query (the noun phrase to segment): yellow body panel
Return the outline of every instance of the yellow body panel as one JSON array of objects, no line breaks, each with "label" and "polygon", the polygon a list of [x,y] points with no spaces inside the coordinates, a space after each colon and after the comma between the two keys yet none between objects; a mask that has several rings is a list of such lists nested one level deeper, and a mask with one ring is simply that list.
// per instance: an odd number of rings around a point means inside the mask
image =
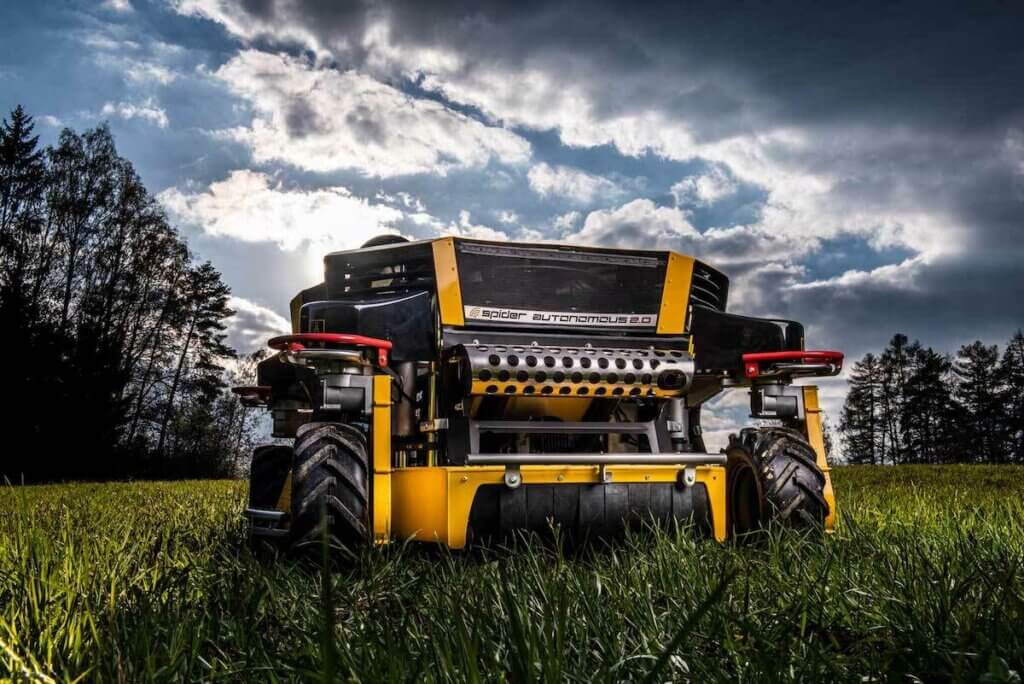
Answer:
[{"label": "yellow body panel", "polygon": [[386,543],[391,538],[392,498],[391,435],[392,431],[391,418],[391,377],[384,375],[376,375],[373,379],[373,405],[372,448],[373,481],[372,492],[372,520],[374,540],[378,543]]},{"label": "yellow body panel", "polygon": [[[564,421],[579,421],[583,419],[591,403],[591,399],[571,397],[508,395],[508,401],[502,413],[504,419],[528,419],[535,416],[552,416]],[[484,391],[472,397],[471,410],[471,415],[475,415],[483,399]],[[514,385],[517,383],[505,383]]]},{"label": "yellow body panel", "polygon": [[834,531],[836,519],[836,501],[830,477],[830,469],[825,452],[822,422],[817,386],[808,385],[802,387],[806,417],[805,428],[806,437],[816,452],[817,458],[817,464],[825,475],[824,497],[829,507],[829,512],[825,521],[825,527],[828,532]]},{"label": "yellow body panel", "polygon": [[686,328],[686,317],[688,309],[689,295],[693,269],[694,258],[670,251],[659,314],[657,330],[657,334],[683,334]]},{"label": "yellow body panel", "polygon": [[[398,540],[412,539],[442,543],[453,549],[464,549],[472,503],[479,487],[491,484],[503,484],[504,466],[448,467],[423,467],[396,469],[393,473],[392,492],[393,535]],[[591,483],[600,487],[598,466],[523,466],[521,470],[523,484],[570,484]],[[720,466],[701,466],[696,468],[697,482],[706,486],[710,503],[714,535],[718,541],[726,540],[725,505],[725,469]],[[677,482],[681,468],[677,466],[620,465],[606,467],[616,484],[634,483]]]},{"label": "yellow body panel", "polygon": [[465,326],[465,321],[453,238],[449,237],[435,240],[432,244],[436,276],[436,283],[438,294],[438,303],[442,325]]}]

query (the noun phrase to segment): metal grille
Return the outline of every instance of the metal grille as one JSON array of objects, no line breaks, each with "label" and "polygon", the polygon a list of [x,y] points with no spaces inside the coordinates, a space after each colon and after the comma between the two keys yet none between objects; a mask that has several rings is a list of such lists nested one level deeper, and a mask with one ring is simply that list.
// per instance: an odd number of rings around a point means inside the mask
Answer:
[{"label": "metal grille", "polygon": [[471,384],[470,392],[474,394],[512,394],[516,395],[617,397],[676,396],[687,389],[693,377],[693,362],[689,354],[677,350],[586,347],[560,347],[485,345],[464,346],[465,375]]},{"label": "metal grille", "polygon": [[428,244],[411,243],[380,248],[336,253],[328,255],[325,260],[326,278],[330,298],[336,299],[359,295],[363,296],[381,293],[399,293],[411,290],[433,289],[435,280],[433,257]]},{"label": "metal grille", "polygon": [[693,271],[690,293],[690,303],[692,307],[699,307],[722,312],[726,310],[728,291],[728,279],[721,273],[699,261],[695,261]]}]

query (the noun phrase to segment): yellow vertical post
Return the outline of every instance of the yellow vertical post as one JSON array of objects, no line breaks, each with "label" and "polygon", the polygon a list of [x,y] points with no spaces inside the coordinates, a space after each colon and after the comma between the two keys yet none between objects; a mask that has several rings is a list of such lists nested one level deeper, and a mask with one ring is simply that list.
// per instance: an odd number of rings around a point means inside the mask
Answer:
[{"label": "yellow vertical post", "polygon": [[391,437],[392,433],[391,416],[391,378],[386,375],[375,375],[373,379],[372,456],[372,519],[374,542],[379,543],[388,543],[391,535],[391,507],[392,503],[391,488],[392,456]]},{"label": "yellow vertical post", "polygon": [[439,238],[432,243],[440,317],[442,325],[465,326],[464,313],[453,238]]},{"label": "yellow vertical post", "polygon": [[668,260],[659,313],[657,329],[657,334],[682,334],[685,328],[694,259],[688,256],[670,252]]},{"label": "yellow vertical post", "polygon": [[816,452],[817,464],[825,476],[824,496],[829,508],[825,523],[826,531],[834,531],[836,516],[836,501],[830,477],[830,469],[826,456],[820,405],[818,398],[818,386],[808,385],[802,387],[805,412],[804,432],[809,442]]}]

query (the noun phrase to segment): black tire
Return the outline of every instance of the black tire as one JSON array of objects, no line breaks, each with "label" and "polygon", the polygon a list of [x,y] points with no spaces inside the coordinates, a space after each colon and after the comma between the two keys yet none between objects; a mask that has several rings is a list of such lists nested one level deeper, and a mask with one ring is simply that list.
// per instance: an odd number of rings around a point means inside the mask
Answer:
[{"label": "black tire", "polygon": [[824,497],[825,475],[818,466],[814,449],[798,431],[787,428],[744,428],[738,436],[731,436],[727,454],[727,492],[728,526],[735,534],[745,534],[775,522],[797,527],[822,527],[828,512],[828,505]]},{"label": "black tire", "polygon": [[370,526],[369,515],[369,470],[365,435],[356,428],[340,423],[306,423],[298,429],[294,449],[294,462],[292,474],[292,547],[298,549],[321,544],[325,531],[329,545],[333,547],[350,551],[368,543]]}]

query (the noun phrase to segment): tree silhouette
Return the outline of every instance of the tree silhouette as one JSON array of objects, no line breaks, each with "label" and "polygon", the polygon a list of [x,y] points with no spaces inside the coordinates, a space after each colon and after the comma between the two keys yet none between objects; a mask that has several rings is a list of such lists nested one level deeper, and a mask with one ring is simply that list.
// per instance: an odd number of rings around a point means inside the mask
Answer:
[{"label": "tree silhouette", "polygon": [[223,341],[230,292],[211,264],[194,264],[189,250],[127,160],[120,157],[106,125],[80,133],[65,129],[54,146],[40,150],[31,119],[19,106],[0,125],[0,331],[0,358],[7,360],[0,410],[6,445],[0,452],[0,474],[14,481],[86,478],[215,476],[229,474],[240,446],[254,427],[224,388],[225,365],[235,354]]}]

